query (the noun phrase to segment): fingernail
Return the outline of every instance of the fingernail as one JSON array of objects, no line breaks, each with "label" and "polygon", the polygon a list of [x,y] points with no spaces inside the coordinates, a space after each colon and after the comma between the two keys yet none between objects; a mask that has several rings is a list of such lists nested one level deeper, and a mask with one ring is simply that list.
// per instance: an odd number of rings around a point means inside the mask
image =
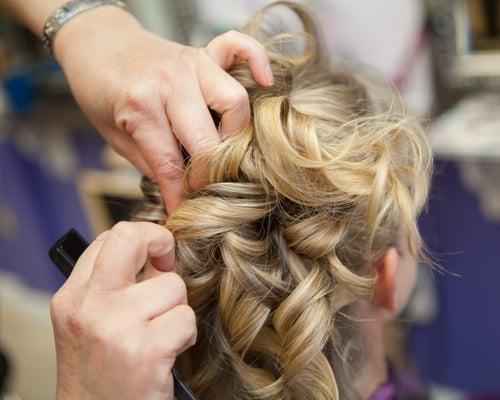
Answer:
[{"label": "fingernail", "polygon": [[268,64],[265,69],[265,72],[267,81],[267,85],[269,86],[273,85],[273,73],[270,64]]}]

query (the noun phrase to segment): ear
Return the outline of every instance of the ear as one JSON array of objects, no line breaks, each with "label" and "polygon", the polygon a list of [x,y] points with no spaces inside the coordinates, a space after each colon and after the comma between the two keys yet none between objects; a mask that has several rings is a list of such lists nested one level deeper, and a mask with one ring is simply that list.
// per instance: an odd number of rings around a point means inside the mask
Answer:
[{"label": "ear", "polygon": [[397,250],[392,247],[390,247],[376,266],[378,275],[377,283],[376,283],[372,302],[377,308],[381,308],[391,312],[392,314],[396,309],[396,276],[399,257]]}]

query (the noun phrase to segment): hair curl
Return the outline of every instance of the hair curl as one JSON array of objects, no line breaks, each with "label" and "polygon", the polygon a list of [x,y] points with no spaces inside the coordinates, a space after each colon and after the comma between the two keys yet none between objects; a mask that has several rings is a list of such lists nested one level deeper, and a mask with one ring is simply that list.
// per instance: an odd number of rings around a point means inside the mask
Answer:
[{"label": "hair curl", "polygon": [[158,189],[149,179],[142,180],[146,203],[136,218],[165,224],[176,239],[176,265],[187,286],[189,302],[197,314],[198,342],[178,359],[177,364],[188,383],[201,399],[354,399],[350,369],[352,362],[347,350],[353,334],[349,324],[350,306],[362,298],[370,298],[377,276],[361,272],[404,235],[412,255],[420,255],[421,243],[415,220],[426,199],[432,162],[430,150],[420,125],[393,105],[386,106],[368,94],[368,87],[351,72],[330,66],[322,56],[314,21],[305,9],[295,3],[279,2],[296,12],[304,27],[304,32],[265,34],[264,18],[275,4],[258,11],[244,31],[262,42],[266,47],[274,75],[274,85],[265,89],[255,83],[247,66],[240,62],[229,71],[248,91],[253,119],[246,129],[228,136],[217,146],[202,154],[193,154],[185,172],[189,174],[192,164],[199,163],[206,170],[207,184],[203,189],[194,190],[185,185],[186,199],[167,219]]}]

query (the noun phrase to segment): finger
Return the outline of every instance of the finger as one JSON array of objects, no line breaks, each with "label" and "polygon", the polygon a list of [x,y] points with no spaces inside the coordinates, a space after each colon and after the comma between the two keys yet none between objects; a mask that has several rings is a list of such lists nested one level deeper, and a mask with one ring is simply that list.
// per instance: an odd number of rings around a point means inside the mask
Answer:
[{"label": "finger", "polygon": [[183,198],[183,188],[184,166],[179,144],[172,132],[163,106],[163,100],[151,101],[152,94],[143,88],[141,92],[122,101],[116,112],[116,124],[124,134],[128,135],[140,152],[150,169],[153,177],[160,188],[168,213],[171,214]]},{"label": "finger", "polygon": [[223,134],[230,134],[243,129],[250,119],[250,108],[248,94],[245,88],[236,80],[209,59],[207,61],[201,70],[199,76],[199,84],[205,101],[210,108],[216,111],[222,116],[220,129]]},{"label": "finger", "polygon": [[81,288],[85,286],[88,281],[93,269],[97,257],[101,249],[108,232],[106,231],[102,233],[87,247],[78,260],[72,272],[60,290],[63,292],[74,293],[78,292]]},{"label": "finger", "polygon": [[264,46],[257,40],[245,34],[235,31],[230,31],[213,39],[205,48],[206,53],[222,68],[226,70],[238,59],[244,60],[248,63],[253,76],[258,83],[264,86],[269,86],[273,84],[273,75],[269,60]]},{"label": "finger", "polygon": [[155,267],[164,271],[171,271],[174,267],[168,254],[174,247],[173,235],[164,227],[156,224],[145,222],[120,222],[111,229],[107,235],[97,257],[90,279],[94,285],[106,290],[111,290],[135,284],[135,276],[149,257],[155,259]]},{"label": "finger", "polygon": [[149,343],[159,356],[165,358],[171,358],[173,362],[176,357],[188,348],[195,344],[197,331],[196,328],[196,318],[193,310],[190,306],[182,304],[177,306],[165,313],[151,320],[148,325],[147,332],[148,339],[145,343]]},{"label": "finger", "polygon": [[129,134],[116,130],[110,135],[106,135],[108,142],[115,152],[126,159],[144,175],[153,179],[154,175],[150,167],[142,155],[138,147]]},{"label": "finger", "polygon": [[197,82],[192,80],[180,82],[177,86],[175,96],[172,96],[167,102],[166,108],[173,132],[179,141],[191,155],[200,153],[220,142],[220,138],[206,103]]},{"label": "finger", "polygon": [[[165,124],[162,128],[154,128],[144,127],[134,134],[134,139],[142,155],[151,169],[153,178],[158,185],[162,194],[166,209],[168,215],[172,214],[184,198],[183,178],[184,180],[184,164],[182,155],[179,144],[171,132],[169,127]],[[165,137],[164,132],[168,129],[169,134]]]},{"label": "finger", "polygon": [[[156,261],[153,257],[150,261],[145,264],[144,269],[142,273],[140,281],[143,281],[154,278],[157,276],[164,274],[165,272],[160,269],[154,267]],[[170,264],[175,264],[175,249],[174,247],[173,251],[169,252],[166,257],[170,261],[168,261],[170,266]],[[152,260],[154,261],[152,263],[151,260]]]},{"label": "finger", "polygon": [[124,293],[126,298],[130,300],[123,301],[127,304],[133,304],[132,308],[136,309],[135,315],[140,315],[145,321],[156,317],[181,304],[187,304],[187,298],[186,285],[180,276],[173,272],[167,272],[128,287]]},{"label": "finger", "polygon": [[[172,123],[172,127],[178,139],[183,145],[191,156],[199,155],[219,143],[221,139],[200,89],[197,82],[190,82],[184,84],[183,90],[178,90],[175,97],[171,104],[167,104],[168,118]],[[204,186],[206,182],[204,169],[199,167],[197,163],[193,161],[191,171],[189,175],[189,186],[198,189]],[[219,79],[216,84],[222,84]],[[192,157],[192,161],[198,158]]]}]

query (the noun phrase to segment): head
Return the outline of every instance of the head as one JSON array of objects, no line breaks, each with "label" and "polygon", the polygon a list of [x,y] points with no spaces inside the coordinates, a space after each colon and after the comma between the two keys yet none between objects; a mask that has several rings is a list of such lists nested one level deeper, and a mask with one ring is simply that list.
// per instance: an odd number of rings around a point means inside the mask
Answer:
[{"label": "head", "polygon": [[351,72],[328,64],[321,52],[313,20],[301,6],[286,3],[301,19],[305,31],[301,33],[265,34],[262,28],[269,7],[260,11],[244,30],[266,46],[274,74],[274,85],[266,89],[255,83],[247,66],[240,62],[229,71],[248,91],[252,112],[251,124],[241,131],[226,136],[219,145],[201,154],[193,154],[186,170],[186,183],[194,163],[206,170],[206,185],[201,189],[192,189],[186,184],[186,200],[167,219],[156,186],[145,179],[146,207],[138,214],[139,218],[164,223],[176,238],[176,269],[186,282],[190,304],[198,316],[198,342],[176,362],[183,376],[201,399],[336,399],[355,398],[352,371],[363,349],[352,352],[360,325],[355,321],[359,304],[369,304],[375,318],[386,320],[397,314],[409,296],[422,246],[415,220],[426,199],[431,165],[431,154],[423,132],[417,121],[404,113],[394,97],[388,107],[372,94],[368,84]]}]

